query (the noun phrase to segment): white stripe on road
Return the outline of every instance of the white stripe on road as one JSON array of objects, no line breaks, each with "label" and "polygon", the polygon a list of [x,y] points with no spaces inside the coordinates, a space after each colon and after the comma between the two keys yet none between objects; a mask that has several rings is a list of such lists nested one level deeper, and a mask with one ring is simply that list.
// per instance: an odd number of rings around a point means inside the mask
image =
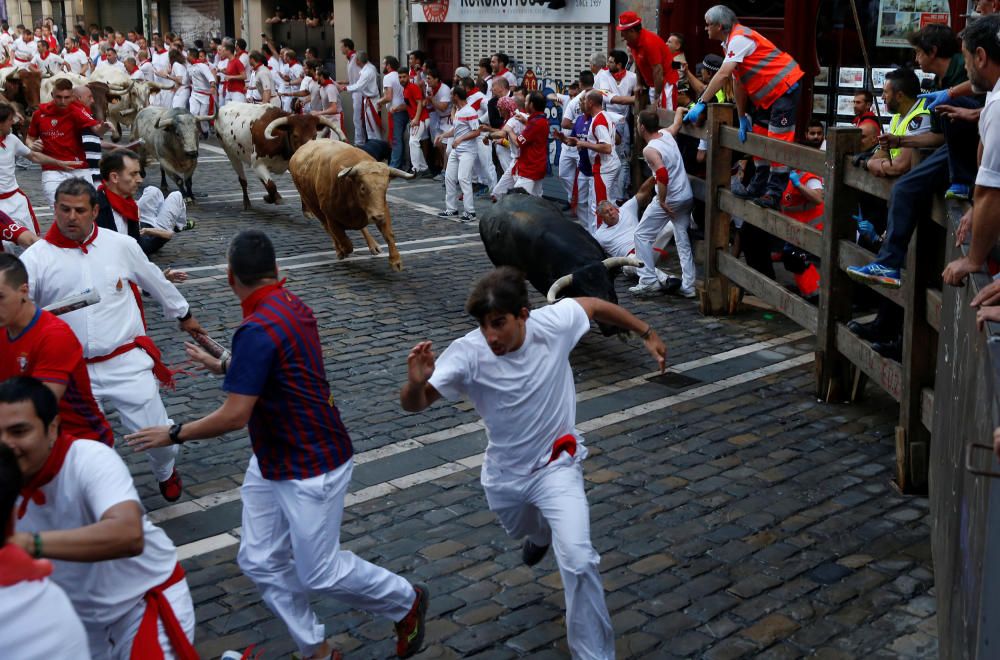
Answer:
[{"label": "white stripe on road", "polygon": [[[453,427],[382,446],[378,448],[356,454],[353,459],[356,466],[409,451],[483,429],[485,425],[480,421],[461,424]],[[811,336],[808,331],[798,331],[781,337],[754,343],[727,351],[671,366],[667,373],[681,373],[801,340]],[[150,513],[148,517],[155,522],[161,522],[199,511],[207,510],[224,503],[238,499],[240,489],[236,487],[228,490],[164,507]],[[657,376],[659,372],[650,373],[578,393],[576,398],[579,402],[644,385],[649,378]],[[352,494],[356,497],[370,489],[362,489]]]},{"label": "white stripe on road", "polygon": [[[806,365],[815,359],[811,353],[800,356],[695,388],[581,423],[577,426],[581,432],[591,432],[647,414],[757,380],[778,373]],[[465,458],[381,483],[346,495],[345,508],[441,478],[457,472],[478,467],[482,464],[485,455],[480,453]],[[178,559],[190,558],[226,547],[238,544],[239,540],[235,534],[221,534],[178,547]],[[150,517],[155,523],[154,512]]]},{"label": "white stripe on road", "polygon": [[207,144],[203,143],[200,143],[200,148],[210,152],[225,155],[226,153],[222,148]]}]

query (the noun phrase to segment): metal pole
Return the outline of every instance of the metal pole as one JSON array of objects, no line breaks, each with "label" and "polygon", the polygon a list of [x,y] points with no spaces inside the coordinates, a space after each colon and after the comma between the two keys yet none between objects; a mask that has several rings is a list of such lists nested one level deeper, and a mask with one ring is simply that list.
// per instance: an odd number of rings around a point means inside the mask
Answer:
[{"label": "metal pole", "polygon": [[250,33],[249,8],[249,0],[242,0],[241,4],[242,10],[241,24],[242,38],[251,43]]},{"label": "metal pole", "polygon": [[146,37],[151,38],[153,30],[152,26],[149,0],[141,0],[142,28]]}]

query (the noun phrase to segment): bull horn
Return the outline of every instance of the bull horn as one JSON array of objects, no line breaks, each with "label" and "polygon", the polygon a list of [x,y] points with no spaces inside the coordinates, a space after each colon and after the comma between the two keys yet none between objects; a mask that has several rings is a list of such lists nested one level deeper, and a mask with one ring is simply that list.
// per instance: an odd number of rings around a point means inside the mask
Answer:
[{"label": "bull horn", "polygon": [[338,178],[347,177],[345,176],[350,176],[353,171],[353,166],[345,168],[340,170],[340,171],[337,175]]},{"label": "bull horn", "polygon": [[643,267],[643,262],[637,259],[630,257],[614,257],[603,260],[603,265],[609,270],[618,267],[630,266],[638,268]]},{"label": "bull horn", "polygon": [[290,119],[286,116],[275,119],[269,123],[265,129],[264,134],[264,138],[270,140],[275,138],[273,131],[280,127],[288,124]]},{"label": "bull horn", "polygon": [[173,118],[161,116],[157,121],[155,127],[158,128],[171,128],[174,122]]},{"label": "bull horn", "polygon": [[328,117],[320,116],[318,121],[322,124],[330,128],[331,132],[336,135],[339,141],[346,142],[347,140],[339,124]]},{"label": "bull horn", "polygon": [[213,121],[216,117],[215,113],[210,115],[195,115],[194,117],[196,122],[209,121]]},{"label": "bull horn", "polygon": [[135,113],[135,109],[129,108],[122,110],[119,113],[122,117]]},{"label": "bull horn", "polygon": [[547,301],[551,304],[556,302],[558,294],[564,289],[572,284],[573,280],[573,274],[569,274],[561,277],[553,283],[547,293]]},{"label": "bull horn", "polygon": [[155,81],[145,81],[145,84],[149,86],[158,90],[166,90],[173,89],[174,85],[172,83],[170,84],[159,83]]},{"label": "bull horn", "polygon": [[412,179],[416,176],[414,174],[408,173],[396,168],[388,167],[389,177],[394,178]]}]

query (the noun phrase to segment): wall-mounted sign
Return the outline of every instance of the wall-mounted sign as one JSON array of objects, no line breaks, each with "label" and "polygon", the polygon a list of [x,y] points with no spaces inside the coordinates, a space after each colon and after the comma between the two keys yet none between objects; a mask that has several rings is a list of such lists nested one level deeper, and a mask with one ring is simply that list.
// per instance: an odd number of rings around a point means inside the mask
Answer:
[{"label": "wall-mounted sign", "polygon": [[563,9],[550,9],[548,0],[426,0],[410,4],[412,21],[416,23],[434,22],[465,23],[569,23],[606,24],[611,22],[612,0],[567,0]]},{"label": "wall-mounted sign", "polygon": [[907,36],[929,24],[936,23],[950,25],[950,8],[948,0],[880,0],[879,11],[877,46],[900,47],[909,47]]}]

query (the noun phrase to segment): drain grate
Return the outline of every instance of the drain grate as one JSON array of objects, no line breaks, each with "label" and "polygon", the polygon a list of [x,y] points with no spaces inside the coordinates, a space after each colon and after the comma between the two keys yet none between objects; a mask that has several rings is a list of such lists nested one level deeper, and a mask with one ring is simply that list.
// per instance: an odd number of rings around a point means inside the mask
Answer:
[{"label": "drain grate", "polygon": [[685,389],[701,383],[701,380],[679,373],[668,372],[667,373],[648,378],[649,382],[673,389]]}]

